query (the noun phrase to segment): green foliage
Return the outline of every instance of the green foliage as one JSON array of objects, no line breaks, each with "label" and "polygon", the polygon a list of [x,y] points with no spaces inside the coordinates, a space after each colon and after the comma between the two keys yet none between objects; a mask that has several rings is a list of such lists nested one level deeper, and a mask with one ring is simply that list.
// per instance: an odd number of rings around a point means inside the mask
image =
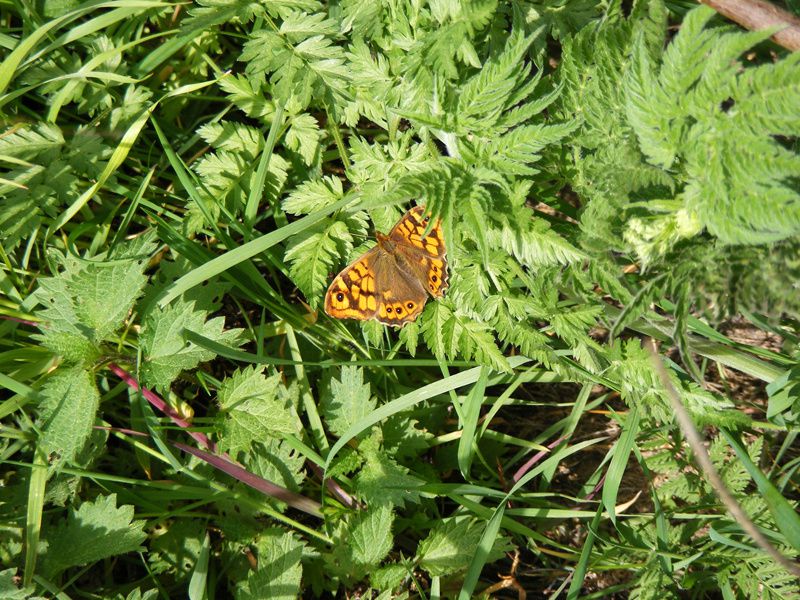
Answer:
[{"label": "green foliage", "polygon": [[249,600],[270,599],[292,599],[297,597],[303,570],[300,562],[303,554],[303,543],[296,539],[291,533],[278,530],[267,530],[260,538],[257,545],[258,553],[258,569],[248,575],[247,580],[241,587],[237,588],[236,598]]},{"label": "green foliage", "polygon": [[39,446],[42,452],[49,456],[51,464],[57,467],[72,463],[89,441],[99,404],[100,396],[91,374],[80,368],[60,370],[48,380],[41,390],[43,400],[39,407],[41,435],[39,439]]},{"label": "green foliage", "polygon": [[[451,518],[440,523],[432,528],[429,535],[419,545],[416,559],[421,567],[427,571],[431,576],[443,576],[465,570],[471,561],[474,550],[480,540],[482,529],[477,523],[470,519],[461,519]],[[508,550],[507,540],[502,538],[495,540],[492,550],[495,559],[501,557],[503,552]]]},{"label": "green foliage", "polygon": [[391,505],[381,504],[356,516],[350,528],[350,546],[352,554],[351,558],[352,562],[362,568],[369,568],[380,564],[392,548],[392,527],[394,516]]},{"label": "green foliage", "polygon": [[133,521],[134,507],[130,505],[117,506],[116,494],[100,496],[93,502],[85,502],[77,509],[71,510],[67,519],[53,526],[46,534],[47,546],[44,558],[45,571],[52,576],[72,566],[84,565],[114,556],[139,549],[146,536],[144,530],[144,521]]},{"label": "green foliage", "polygon": [[143,237],[108,254],[104,253],[90,259],[80,259],[71,255],[55,255],[62,269],[56,276],[40,279],[35,298],[43,308],[36,314],[44,323],[43,331],[39,338],[46,347],[73,363],[95,360],[102,350],[102,343],[110,339],[114,332],[121,327],[147,280],[143,272],[154,245],[148,237]]},{"label": "green foliage", "polygon": [[344,366],[341,372],[340,378],[331,380],[329,393],[324,396],[320,408],[330,430],[337,435],[341,435],[363,418],[368,416],[376,407],[376,402],[371,397],[370,385],[363,382],[363,372],[358,367]]},{"label": "green foliage", "polygon": [[[201,0],[190,6],[111,0],[101,5],[49,0],[34,5],[6,4],[0,29],[0,105],[6,126],[0,136],[0,406],[0,563],[0,598],[154,598],[467,597],[483,595],[509,573],[525,590],[566,589],[568,596],[690,597],[799,597],[796,578],[758,549],[722,505],[690,450],[642,337],[651,337],[687,412],[709,441],[710,457],[732,494],[779,551],[796,561],[800,521],[796,515],[800,293],[798,58],[768,40],[770,31],[745,32],[705,8],[658,0],[431,1]],[[404,329],[332,319],[320,309],[333,274],[373,246],[374,232],[388,232],[405,210],[422,203],[443,224],[450,288]],[[617,514],[592,517],[598,497]]]},{"label": "green foliage", "polygon": [[[741,528],[726,516],[711,525],[711,536],[698,536],[698,523],[673,521],[669,528],[668,537],[670,551],[680,550],[685,555],[694,555],[691,569],[684,574],[677,570],[672,573],[665,572],[663,561],[657,557],[645,558],[646,564],[637,577],[636,587],[632,590],[634,597],[653,597],[658,589],[675,588],[679,583],[694,593],[702,594],[716,590],[721,583],[748,595],[759,589],[769,598],[797,597],[800,592],[797,581],[766,558],[761,550],[737,542],[741,539]],[[687,470],[685,460],[668,441],[661,439],[663,445],[646,459],[647,466],[655,471],[663,483],[654,492],[667,515],[682,510],[686,503],[704,505],[714,501],[714,493],[705,478]],[[760,527],[775,527],[762,498],[747,492],[750,478],[742,463],[731,456],[730,450],[723,442],[715,441],[709,449],[710,456],[726,485]],[[647,537],[649,545],[657,543],[656,523],[651,519],[636,519],[627,535]],[[746,449],[754,462],[760,461],[762,445],[759,440]],[[781,550],[791,555],[796,553],[781,544]],[[658,442],[655,437],[652,442],[654,450]]]},{"label": "green foliage", "polygon": [[218,400],[220,404],[219,423],[218,427],[225,449],[235,455],[239,452],[250,449],[253,440],[264,440],[270,437],[279,437],[299,432],[301,426],[296,412],[297,394],[296,387],[288,390],[281,382],[278,374],[266,378],[258,369],[252,367],[235,372],[223,382],[218,391]]},{"label": "green foliage", "polygon": [[217,317],[207,320],[208,311],[199,309],[194,301],[179,300],[165,308],[155,307],[144,318],[140,339],[142,352],[144,357],[140,372],[146,384],[162,390],[167,388],[182,371],[194,368],[202,362],[213,358],[215,353],[184,339],[184,331],[190,331],[220,343],[234,345],[241,343],[240,329],[224,330],[225,317]]},{"label": "green foliage", "polygon": [[[632,48],[633,67],[628,73],[625,92],[630,123],[649,162],[666,170],[674,170],[682,189],[675,197],[680,207],[674,214],[682,230],[677,239],[692,237],[703,227],[723,242],[735,244],[756,244],[785,239],[800,234],[800,215],[796,207],[800,198],[792,181],[800,167],[800,157],[775,139],[775,135],[799,135],[800,115],[790,98],[800,93],[799,56],[791,55],[775,63],[746,69],[737,58],[767,37],[769,32],[740,33],[717,27],[705,27],[715,12],[705,6],[689,13],[679,33],[664,52],[659,70],[654,64],[642,35],[637,36]],[[655,218],[653,225],[663,223],[666,217]],[[665,234],[648,231],[649,238]]]}]

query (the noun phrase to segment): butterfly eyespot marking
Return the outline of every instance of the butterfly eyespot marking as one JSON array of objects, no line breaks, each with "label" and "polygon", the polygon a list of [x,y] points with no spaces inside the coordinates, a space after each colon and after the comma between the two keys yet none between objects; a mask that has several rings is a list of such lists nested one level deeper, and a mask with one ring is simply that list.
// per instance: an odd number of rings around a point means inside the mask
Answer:
[{"label": "butterfly eyespot marking", "polygon": [[411,302],[410,301],[407,305],[408,310],[413,310],[414,306],[415,305]]},{"label": "butterfly eyespot marking", "polygon": [[338,302],[342,302],[344,298],[344,294],[340,292],[336,294],[336,299]]},{"label": "butterfly eyespot marking", "polygon": [[386,309],[387,313],[389,313],[393,312],[393,308],[391,307],[387,307]]},{"label": "butterfly eyespot marking", "polygon": [[438,281],[438,277],[435,275],[433,275],[432,278],[431,278],[434,283]]}]

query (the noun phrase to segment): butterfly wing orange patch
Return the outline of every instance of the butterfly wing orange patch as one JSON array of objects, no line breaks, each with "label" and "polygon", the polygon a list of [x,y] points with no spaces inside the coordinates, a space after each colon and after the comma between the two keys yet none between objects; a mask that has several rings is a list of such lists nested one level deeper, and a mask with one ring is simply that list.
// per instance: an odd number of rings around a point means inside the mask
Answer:
[{"label": "butterfly wing orange patch", "polygon": [[418,206],[408,212],[404,216],[392,230],[389,236],[397,245],[397,252],[402,255],[431,295],[436,298],[442,298],[448,286],[448,275],[445,244],[441,221],[437,220],[425,236],[425,232],[429,224],[429,217],[425,214],[423,206]]},{"label": "butterfly wing orange patch", "polygon": [[376,276],[374,267],[380,248],[376,246],[367,252],[349,266],[344,269],[335,277],[326,294],[324,307],[327,314],[335,318],[365,320],[374,317],[377,311],[376,286]]}]

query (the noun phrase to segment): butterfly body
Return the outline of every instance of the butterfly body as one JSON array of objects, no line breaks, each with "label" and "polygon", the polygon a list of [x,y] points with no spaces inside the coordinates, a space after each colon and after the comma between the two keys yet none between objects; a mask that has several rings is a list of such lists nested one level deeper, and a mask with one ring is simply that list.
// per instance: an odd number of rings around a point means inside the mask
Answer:
[{"label": "butterfly body", "polygon": [[376,233],[377,244],[336,276],[328,289],[325,299],[325,312],[332,317],[362,320],[374,319],[391,326],[402,326],[416,319],[423,309],[429,295],[438,298],[442,297],[448,285],[445,245],[440,222],[436,222],[426,236],[429,218],[424,215],[424,207],[418,206],[406,213],[391,230],[389,234]]}]

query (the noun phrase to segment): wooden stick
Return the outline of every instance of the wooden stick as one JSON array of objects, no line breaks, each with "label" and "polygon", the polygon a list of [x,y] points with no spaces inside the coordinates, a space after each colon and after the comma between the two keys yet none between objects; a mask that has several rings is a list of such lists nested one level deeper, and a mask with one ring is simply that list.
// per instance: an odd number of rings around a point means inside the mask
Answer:
[{"label": "wooden stick", "polygon": [[699,0],[700,3],[707,5],[726,17],[747,29],[756,31],[777,26],[784,27],[772,36],[774,42],[791,51],[800,50],[800,18],[764,0]]}]

